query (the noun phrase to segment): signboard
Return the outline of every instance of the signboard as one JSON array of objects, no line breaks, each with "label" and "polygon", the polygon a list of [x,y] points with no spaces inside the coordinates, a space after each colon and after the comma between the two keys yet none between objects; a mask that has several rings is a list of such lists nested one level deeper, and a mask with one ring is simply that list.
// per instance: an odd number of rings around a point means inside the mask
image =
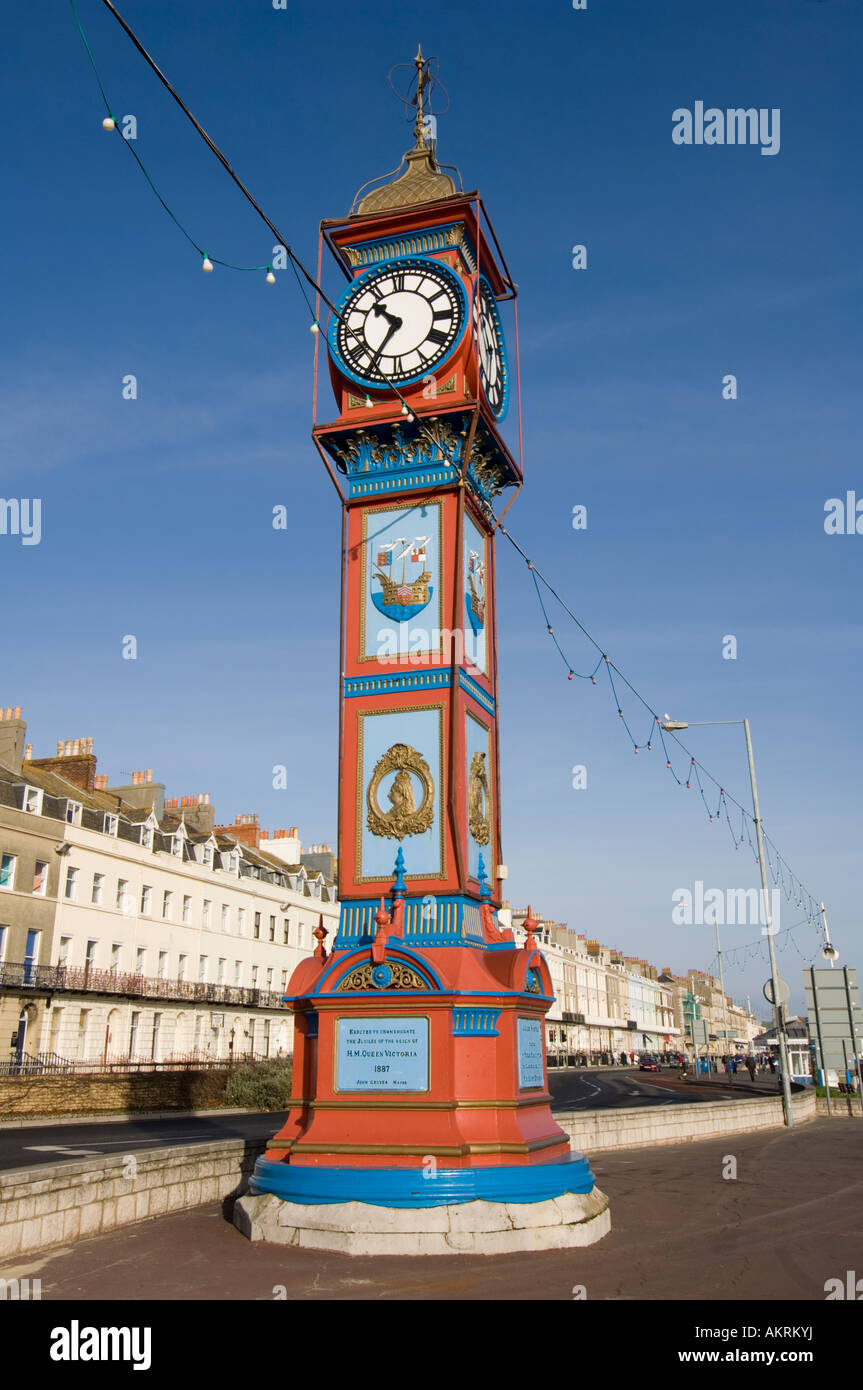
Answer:
[{"label": "signboard", "polygon": [[424,1092],[429,1090],[429,1020],[425,1017],[341,1018],[337,1020],[336,1075],[335,1090],[340,1091],[377,1091]]},{"label": "signboard", "polygon": [[818,1066],[822,1071],[838,1073],[842,1077],[849,1071],[856,1070],[855,1061],[863,1052],[863,1015],[856,967],[846,967],[842,969],[812,967],[803,970],[810,1035],[816,1044]]},{"label": "signboard", "polygon": [[542,1025],[541,1020],[518,1018],[518,1068],[520,1089],[537,1088],[544,1088],[544,1072],[543,1068],[544,1054]]},{"label": "signboard", "polygon": [[694,1046],[709,1044],[709,1025],[707,1020],[702,1019],[700,1020],[693,1020],[691,1024],[691,1034]]}]

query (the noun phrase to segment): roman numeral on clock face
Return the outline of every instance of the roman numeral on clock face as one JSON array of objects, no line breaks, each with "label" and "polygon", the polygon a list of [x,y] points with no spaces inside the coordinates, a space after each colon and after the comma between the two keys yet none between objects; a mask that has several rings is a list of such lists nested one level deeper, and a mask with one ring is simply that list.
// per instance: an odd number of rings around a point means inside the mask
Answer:
[{"label": "roman numeral on clock face", "polygon": [[431,342],[439,346],[443,346],[447,341],[449,335],[445,332],[436,328],[432,328],[427,335],[427,341]]}]

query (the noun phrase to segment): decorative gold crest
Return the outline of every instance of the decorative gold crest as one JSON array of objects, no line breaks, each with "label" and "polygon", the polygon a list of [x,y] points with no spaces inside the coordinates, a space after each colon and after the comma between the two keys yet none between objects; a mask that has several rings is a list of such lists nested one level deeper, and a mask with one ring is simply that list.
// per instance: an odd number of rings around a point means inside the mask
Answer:
[{"label": "decorative gold crest", "polygon": [[381,989],[423,991],[428,990],[428,984],[416,971],[397,961],[390,961],[385,982],[373,979],[374,966],[371,962],[361,965],[342,979],[337,987],[336,992],[362,992]]},{"label": "decorative gold crest", "polygon": [[490,831],[488,809],[489,791],[484,752],[475,752],[472,758],[469,775],[468,788],[469,827],[471,835],[477,843],[484,846],[490,842]]},{"label": "decorative gold crest", "polygon": [[[401,839],[406,836],[423,834],[432,826],[434,813],[434,782],[427,763],[420,753],[408,745],[399,743],[392,746],[379,760],[375,767],[367,792],[368,828],[376,836]],[[378,793],[382,779],[393,770],[397,773],[387,796],[392,808],[382,813],[378,800]],[[410,773],[418,777],[423,787],[423,799],[417,809]]]}]

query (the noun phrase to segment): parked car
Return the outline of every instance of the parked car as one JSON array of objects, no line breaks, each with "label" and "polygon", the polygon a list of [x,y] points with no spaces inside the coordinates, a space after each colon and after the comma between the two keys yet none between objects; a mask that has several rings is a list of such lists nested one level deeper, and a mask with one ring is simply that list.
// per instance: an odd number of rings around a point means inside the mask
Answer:
[{"label": "parked car", "polygon": [[639,1071],[645,1071],[658,1072],[662,1069],[658,1058],[648,1056],[642,1056],[639,1063]]}]

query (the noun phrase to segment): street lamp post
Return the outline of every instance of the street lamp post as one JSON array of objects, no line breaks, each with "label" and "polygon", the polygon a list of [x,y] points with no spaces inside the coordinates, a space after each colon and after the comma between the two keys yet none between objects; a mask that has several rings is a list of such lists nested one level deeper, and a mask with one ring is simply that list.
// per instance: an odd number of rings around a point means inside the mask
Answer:
[{"label": "street lamp post", "polygon": [[779,1045],[784,1119],[787,1127],[793,1127],[794,1122],[791,1101],[789,1059],[784,1016],[784,1006],[781,1001],[778,970],[773,939],[773,928],[770,898],[767,883],[765,856],[750,728],[748,718],[737,720],[684,722],[671,720],[667,717],[659,726],[667,732],[673,732],[695,726],[743,724],[745,735],[753,804],[753,818],[755,823],[759,866],[761,879],[773,996],[773,1007]]}]

